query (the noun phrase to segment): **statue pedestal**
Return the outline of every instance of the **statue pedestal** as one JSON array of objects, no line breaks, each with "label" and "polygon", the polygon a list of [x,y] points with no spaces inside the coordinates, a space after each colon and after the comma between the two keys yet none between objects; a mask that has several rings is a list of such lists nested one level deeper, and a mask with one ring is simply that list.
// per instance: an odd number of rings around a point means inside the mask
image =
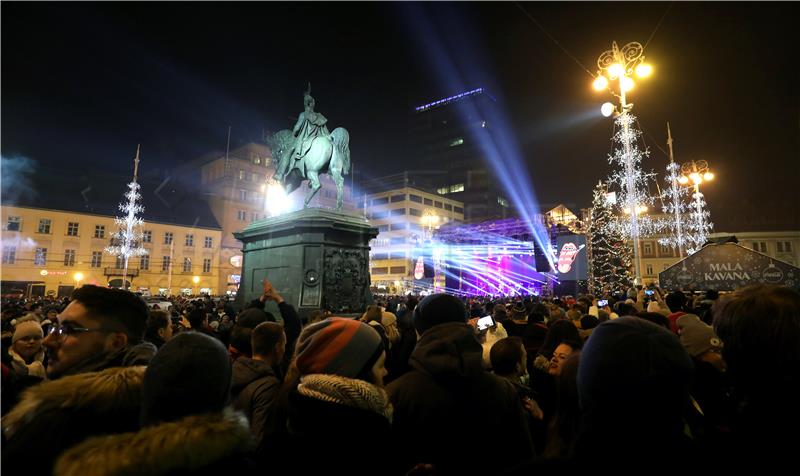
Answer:
[{"label": "statue pedestal", "polygon": [[[262,279],[268,279],[285,300],[296,308],[301,317],[305,317],[312,311],[324,308],[332,311],[335,315],[362,314],[368,302],[370,284],[369,265],[369,241],[378,235],[378,229],[371,226],[363,216],[324,209],[305,209],[253,223],[233,235],[243,243],[243,264],[237,302],[243,305],[260,296],[263,290]],[[277,309],[267,309],[277,315]]]}]

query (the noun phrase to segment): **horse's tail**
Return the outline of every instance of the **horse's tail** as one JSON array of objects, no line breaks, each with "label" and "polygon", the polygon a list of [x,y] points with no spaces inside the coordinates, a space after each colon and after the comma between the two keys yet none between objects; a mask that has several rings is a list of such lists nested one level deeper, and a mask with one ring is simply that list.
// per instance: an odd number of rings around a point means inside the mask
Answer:
[{"label": "horse's tail", "polygon": [[350,159],[349,138],[349,134],[345,128],[339,127],[332,131],[331,135],[331,139],[334,147],[341,158],[342,162],[342,174],[344,175],[349,173],[350,169]]}]

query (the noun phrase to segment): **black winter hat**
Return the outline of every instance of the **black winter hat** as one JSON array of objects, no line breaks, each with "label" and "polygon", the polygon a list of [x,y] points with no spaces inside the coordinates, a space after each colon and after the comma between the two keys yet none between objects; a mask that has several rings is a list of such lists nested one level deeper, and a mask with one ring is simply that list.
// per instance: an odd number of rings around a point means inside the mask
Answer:
[{"label": "black winter hat", "polygon": [[418,333],[421,335],[427,330],[437,325],[450,322],[466,322],[466,309],[463,303],[457,298],[453,296],[445,294],[432,294],[421,300],[414,312],[414,325]]},{"label": "black winter hat", "polygon": [[141,424],[145,426],[162,422],[174,421],[190,415],[220,412],[229,402],[232,373],[228,352],[219,340],[198,332],[186,332],[179,334],[162,346],[150,362],[145,372],[142,389]]},{"label": "black winter hat", "polygon": [[253,329],[260,324],[267,321],[275,322],[275,318],[269,313],[257,308],[248,308],[240,312],[237,320],[237,324],[242,327]]}]

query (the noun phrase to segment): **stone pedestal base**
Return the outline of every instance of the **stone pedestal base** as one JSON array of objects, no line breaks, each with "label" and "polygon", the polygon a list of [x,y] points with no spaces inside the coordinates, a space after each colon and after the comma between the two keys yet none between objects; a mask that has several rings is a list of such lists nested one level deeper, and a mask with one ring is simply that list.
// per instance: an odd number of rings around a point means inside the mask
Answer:
[{"label": "stone pedestal base", "polygon": [[377,236],[378,230],[370,225],[363,216],[323,209],[305,209],[253,223],[233,236],[243,242],[243,261],[241,279],[237,300],[238,304],[245,304],[261,295],[263,279],[267,278],[286,301],[296,307],[302,318],[314,310],[326,308],[336,315],[362,314],[369,300],[370,277],[369,272],[369,241]]}]

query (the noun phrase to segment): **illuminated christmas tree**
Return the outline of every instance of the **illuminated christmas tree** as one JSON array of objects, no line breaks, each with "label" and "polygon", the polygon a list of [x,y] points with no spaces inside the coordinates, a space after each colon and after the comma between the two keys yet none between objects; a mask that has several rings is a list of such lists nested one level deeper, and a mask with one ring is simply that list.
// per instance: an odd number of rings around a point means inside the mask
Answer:
[{"label": "illuminated christmas tree", "polygon": [[631,251],[618,227],[613,224],[618,220],[613,211],[613,200],[609,199],[609,194],[606,187],[603,183],[598,183],[593,192],[593,200],[588,222],[587,233],[588,237],[587,244],[589,279],[589,290],[597,296],[602,296],[606,292],[612,292],[625,291],[631,285],[633,278],[630,271],[631,261]]},{"label": "illuminated christmas tree", "polygon": [[127,201],[120,203],[119,208],[125,215],[114,219],[119,228],[112,236],[111,245],[105,248],[106,252],[123,260],[123,288],[128,289],[127,280],[129,257],[146,255],[147,251],[142,245],[142,234],[143,221],[138,215],[144,211],[144,207],[140,204],[141,196],[139,192],[140,186],[137,181],[139,158],[139,149],[137,145],[137,151],[134,163],[134,172],[133,181],[127,185],[128,190],[124,195]]}]

